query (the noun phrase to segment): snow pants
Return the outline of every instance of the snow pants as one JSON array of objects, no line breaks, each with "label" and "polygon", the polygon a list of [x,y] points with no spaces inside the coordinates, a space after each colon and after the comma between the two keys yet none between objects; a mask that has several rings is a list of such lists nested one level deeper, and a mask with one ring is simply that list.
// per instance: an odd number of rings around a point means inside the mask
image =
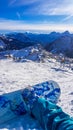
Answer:
[{"label": "snow pants", "polygon": [[44,99],[40,98],[39,98],[34,102],[33,107],[31,111],[31,113],[35,119],[36,118],[38,120],[44,130],[73,130],[73,118],[71,118],[68,114],[64,113],[60,107]]}]

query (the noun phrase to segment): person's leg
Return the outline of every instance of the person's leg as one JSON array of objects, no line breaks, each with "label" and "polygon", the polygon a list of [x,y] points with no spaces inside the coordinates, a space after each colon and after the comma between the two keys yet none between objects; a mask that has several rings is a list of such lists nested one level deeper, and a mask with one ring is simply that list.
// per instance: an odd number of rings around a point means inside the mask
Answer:
[{"label": "person's leg", "polygon": [[58,85],[54,83],[56,82],[47,82],[40,85],[37,85],[32,88],[27,88],[23,90],[22,95],[24,101],[26,105],[26,111],[30,113],[35,118],[39,121],[41,125],[44,129],[45,130],[73,130],[73,119],[71,119],[69,115],[63,112],[61,108],[60,107],[56,105],[56,97],[57,99],[59,98],[60,88],[56,86]]},{"label": "person's leg", "polygon": [[39,121],[44,130],[73,130],[73,118],[70,118],[70,116],[62,111],[62,109],[56,105],[42,98],[38,98],[34,103],[33,101],[33,106],[31,110],[31,112],[34,117],[35,118]]}]

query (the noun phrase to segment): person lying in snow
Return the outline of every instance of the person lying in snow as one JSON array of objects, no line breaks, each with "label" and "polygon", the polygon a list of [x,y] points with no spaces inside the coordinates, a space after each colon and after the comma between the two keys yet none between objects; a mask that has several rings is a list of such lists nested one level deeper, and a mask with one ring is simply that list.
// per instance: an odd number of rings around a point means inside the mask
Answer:
[{"label": "person lying in snow", "polygon": [[[50,92],[49,95],[45,93],[45,96],[43,93],[44,93],[46,89],[47,85],[45,85],[45,89],[43,92],[42,89],[43,91],[43,89],[42,85],[40,90],[39,90],[40,92],[38,93],[38,85],[34,87],[34,91],[33,88],[28,88],[24,89],[23,93],[22,91],[22,96],[25,102],[26,106],[26,111],[30,113],[31,116],[38,120],[44,130],[73,130],[73,117],[72,119],[69,115],[62,111],[62,109],[58,106],[56,104],[59,98],[60,90],[57,84],[56,83],[51,81],[48,87],[48,88],[50,87],[51,89],[51,85],[54,86],[54,89],[56,91],[52,91],[50,96]],[[55,86],[56,86],[57,86],[56,89]],[[42,94],[40,93],[42,92]]]}]

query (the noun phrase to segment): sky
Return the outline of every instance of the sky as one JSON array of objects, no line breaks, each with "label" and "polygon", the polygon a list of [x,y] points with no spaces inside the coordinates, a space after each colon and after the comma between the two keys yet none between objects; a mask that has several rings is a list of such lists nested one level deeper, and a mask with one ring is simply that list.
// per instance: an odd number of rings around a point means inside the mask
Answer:
[{"label": "sky", "polygon": [[27,31],[46,32],[55,31],[59,31],[63,32],[63,31],[67,30],[71,32],[73,32],[73,0],[0,0],[0,30],[5,31],[3,30],[16,31]]}]

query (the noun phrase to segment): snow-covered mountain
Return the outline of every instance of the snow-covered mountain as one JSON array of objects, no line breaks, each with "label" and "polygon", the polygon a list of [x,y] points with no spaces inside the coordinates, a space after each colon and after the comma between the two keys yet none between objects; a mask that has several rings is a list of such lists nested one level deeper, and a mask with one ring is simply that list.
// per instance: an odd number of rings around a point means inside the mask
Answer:
[{"label": "snow-covered mountain", "polygon": [[36,34],[30,33],[24,32],[26,33],[11,33],[3,35],[1,33],[0,37],[3,42],[7,45],[7,48],[5,49],[10,50],[17,49],[21,49],[25,47],[37,44],[40,44],[44,47],[55,40],[59,38],[62,34],[60,33],[53,32],[49,34]]},{"label": "snow-covered mountain", "polygon": [[21,34],[17,33],[11,34],[10,32],[10,34],[2,35],[1,34],[0,38],[6,45],[6,50],[12,50],[16,49],[14,50],[20,49],[33,45],[37,44],[37,43],[31,40],[26,36],[25,35],[20,33]]},{"label": "snow-covered mountain", "polygon": [[66,56],[73,57],[73,34],[71,34],[67,31],[63,32],[65,33],[61,33],[53,32],[49,34],[38,34],[26,33],[28,32],[24,33],[11,33],[3,35],[1,33],[0,38],[2,43],[3,42],[6,46],[5,50],[19,50],[27,47],[32,46],[39,44],[43,46],[45,49],[54,53],[64,53]]},{"label": "snow-covered mountain", "polygon": [[61,34],[59,33],[53,32],[49,34],[38,34],[26,33],[27,36],[32,40],[33,38],[34,42],[40,43],[43,47],[44,47],[55,40],[61,36]]},{"label": "snow-covered mountain", "polygon": [[31,46],[18,50],[12,50],[4,51],[0,52],[0,56],[6,58],[12,58],[14,62],[15,61],[19,61],[24,62],[30,60],[39,62],[41,62],[39,61],[44,62],[45,57],[47,57],[47,53],[44,49],[40,44],[36,44],[38,45]]},{"label": "snow-covered mountain", "polygon": [[62,53],[69,57],[73,57],[73,36],[71,35],[65,35],[65,34],[53,42],[49,45],[46,46],[46,49],[54,53],[59,53],[57,54]]},{"label": "snow-covered mountain", "polygon": [[16,39],[22,42],[26,41],[27,42],[31,41],[30,40],[30,38],[25,34],[27,33],[8,33],[10,34],[6,34],[6,36],[9,40],[11,38],[12,39]]}]

